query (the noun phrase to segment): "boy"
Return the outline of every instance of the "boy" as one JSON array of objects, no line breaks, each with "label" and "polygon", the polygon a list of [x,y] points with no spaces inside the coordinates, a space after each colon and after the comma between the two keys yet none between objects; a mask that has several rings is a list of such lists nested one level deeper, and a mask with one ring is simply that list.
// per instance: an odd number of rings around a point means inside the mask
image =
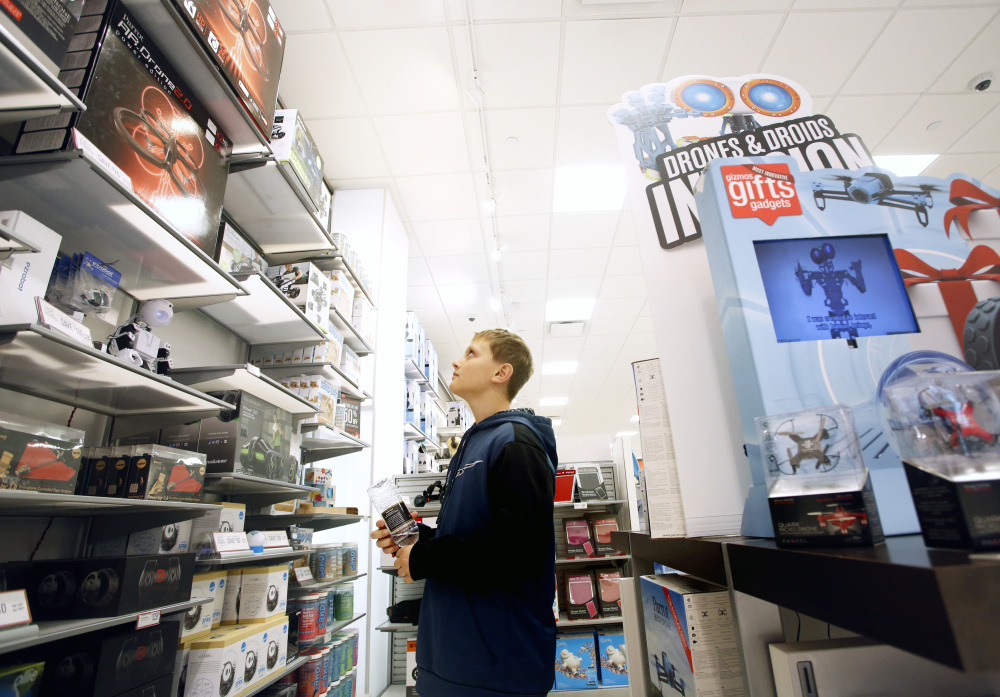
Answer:
[{"label": "boy", "polygon": [[422,525],[417,543],[409,547],[396,547],[381,520],[372,536],[379,547],[396,556],[395,567],[407,583],[426,578],[417,639],[418,691],[422,697],[543,697],[552,688],[556,633],[552,607],[555,586],[553,508],[556,457],[555,439],[550,420],[527,411],[511,410],[511,401],[533,373],[531,353],[523,340],[513,333],[497,329],[476,333],[462,358],[454,362],[450,390],[468,403],[477,421],[465,434],[449,466],[436,530]]}]

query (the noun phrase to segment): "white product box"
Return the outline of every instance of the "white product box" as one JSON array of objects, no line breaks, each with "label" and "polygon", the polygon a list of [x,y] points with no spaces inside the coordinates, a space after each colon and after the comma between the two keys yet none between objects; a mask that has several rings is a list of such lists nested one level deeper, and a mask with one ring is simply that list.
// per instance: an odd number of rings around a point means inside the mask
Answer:
[{"label": "white product box", "polygon": [[212,533],[219,532],[244,532],[246,509],[246,504],[223,502],[218,504],[218,509],[208,511],[200,518],[194,520],[191,529],[191,540],[190,549],[200,555],[211,553],[213,544]]},{"label": "white product box", "polygon": [[275,616],[285,614],[287,602],[288,566],[286,564],[263,567],[247,568],[243,570],[240,593],[239,623],[261,623]]},{"label": "white product box", "polygon": [[188,520],[130,534],[126,551],[126,556],[135,556],[153,554],[179,554],[188,552],[190,539],[192,533],[193,521]]},{"label": "white product box", "polygon": [[241,598],[240,597],[243,569],[229,569],[227,573],[223,597],[223,603],[220,621],[221,625],[235,625],[238,621],[238,610]]},{"label": "white product box", "polygon": [[302,423],[317,423],[329,425],[334,425],[336,406],[339,395],[339,389],[324,376],[320,374],[298,376],[298,383],[300,391],[304,385],[308,385],[308,392],[305,399],[320,408],[320,413],[302,420]]},{"label": "white product box", "polygon": [[342,350],[342,355],[340,365],[341,371],[351,380],[356,383],[360,383],[361,371],[360,359],[357,355],[350,347],[345,345]]},{"label": "white product box", "polygon": [[260,630],[256,627],[235,626],[223,628],[191,643],[185,685],[185,697],[200,697],[204,695],[219,695],[219,697],[235,697],[245,690],[247,652],[251,637]]},{"label": "white product box", "polygon": [[419,384],[414,380],[408,380],[406,384],[404,421],[419,426],[421,405]]},{"label": "white product box", "polygon": [[278,616],[262,624],[251,625],[260,631],[250,639],[257,644],[257,679],[263,678],[279,670],[285,666],[287,655],[288,631],[288,618],[284,616]]},{"label": "white product box", "polygon": [[222,614],[227,576],[227,570],[218,570],[195,575],[195,584],[201,584],[197,591],[193,588],[191,597],[212,597],[213,601],[211,609],[211,625],[213,629],[221,625]]},{"label": "white product box", "polygon": [[416,639],[407,639],[406,646],[406,666],[405,689],[405,697],[419,697],[415,685],[417,672],[416,653]]},{"label": "white product box", "polygon": [[26,243],[39,250],[38,252],[12,254],[0,264],[0,326],[35,324],[39,318],[34,299],[45,295],[62,237],[21,211],[0,211],[0,223]]},{"label": "white product box", "polygon": [[438,355],[430,340],[426,340],[425,344],[423,369],[425,377],[430,383],[432,388],[436,390],[439,371],[439,360]]},{"label": "white product box", "polygon": [[351,317],[354,303],[355,289],[346,271],[340,270],[335,270],[330,273],[329,279],[330,283],[330,303],[332,307],[336,307],[339,312],[346,318]]},{"label": "white product box", "polygon": [[[220,600],[224,590],[225,573],[213,572],[194,574],[190,598],[208,597],[214,599],[210,602],[189,609],[182,619],[179,636],[179,643],[183,644],[206,635],[212,631],[213,625],[213,616],[215,605],[215,596],[218,595]],[[220,621],[221,619],[221,601],[220,603]],[[220,578],[223,584],[220,588]]]}]

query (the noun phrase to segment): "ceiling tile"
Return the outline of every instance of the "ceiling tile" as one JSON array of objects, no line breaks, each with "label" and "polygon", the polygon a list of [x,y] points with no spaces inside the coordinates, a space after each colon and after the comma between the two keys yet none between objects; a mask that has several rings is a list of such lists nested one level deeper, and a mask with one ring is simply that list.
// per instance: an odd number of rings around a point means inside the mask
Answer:
[{"label": "ceiling tile", "polygon": [[617,164],[621,162],[617,140],[613,127],[606,116],[609,104],[594,106],[563,106],[559,108],[556,157],[556,166],[610,164]]},{"label": "ceiling tile", "polygon": [[534,280],[547,278],[547,261],[548,253],[544,251],[518,252],[507,251],[503,256],[501,263],[502,272],[505,281]]},{"label": "ceiling tile", "polygon": [[641,258],[639,252],[638,247],[617,247],[619,248],[612,248],[606,271],[607,276],[626,275],[640,273],[642,272]]},{"label": "ceiling tile", "polygon": [[873,12],[835,12],[790,14],[784,23],[776,41],[769,51],[762,71],[786,76],[806,87],[810,93],[833,93],[843,84],[881,29],[890,15],[888,11]]},{"label": "ceiling tile", "polygon": [[[366,116],[367,110],[345,54],[335,33],[323,33],[289,35],[284,54],[279,94],[286,107],[301,109],[306,118]],[[317,89],[315,75],[316,65],[323,65],[324,89]]]},{"label": "ceiling tile", "polygon": [[488,90],[483,101],[490,108],[551,106],[556,103],[560,37],[560,26],[558,22],[532,22],[511,24],[475,24],[476,45],[481,76]]},{"label": "ceiling tile", "polygon": [[282,27],[286,32],[327,30],[332,28],[323,0],[271,0],[271,5]]},{"label": "ceiling tile", "polygon": [[[418,318],[424,328],[429,330],[444,327],[450,332],[450,321],[447,312],[443,309],[424,308],[417,312]],[[429,337],[433,342],[433,337]]]},{"label": "ceiling tile", "polygon": [[[899,4],[899,0],[836,0],[836,7],[841,9],[856,8],[862,9],[872,7],[894,7]],[[793,10],[813,9],[826,10],[831,8],[831,0],[795,0]]]},{"label": "ceiling tile", "polygon": [[615,104],[624,92],[636,89],[657,79],[657,73],[673,24],[673,19],[659,18],[655,19],[630,19],[595,21],[572,21],[566,23],[560,102],[565,104]]},{"label": "ceiling tile", "polygon": [[602,276],[607,263],[608,252],[607,248],[595,248],[593,249],[562,249],[551,254],[549,260],[549,279]]},{"label": "ceiling tile", "polygon": [[366,0],[362,3],[355,0],[326,0],[328,6],[338,28],[343,29],[362,27],[384,27],[441,24],[445,21],[444,6],[441,0]]},{"label": "ceiling tile", "polygon": [[488,283],[475,284],[441,285],[436,286],[442,303],[454,322],[453,311],[457,308],[463,309],[478,306],[488,306],[491,291]]},{"label": "ceiling tile", "polygon": [[331,180],[336,180],[377,177],[385,177],[390,173],[382,153],[381,144],[369,118],[323,119],[309,118],[308,127],[324,160],[324,175]]},{"label": "ceiling tile", "polygon": [[427,265],[436,284],[451,285],[470,283],[489,283],[489,275],[485,253],[474,255],[464,255],[431,257],[427,258]]},{"label": "ceiling tile", "polygon": [[647,332],[634,330],[628,337],[625,342],[625,347],[632,349],[642,349],[647,351],[656,348],[656,340],[650,323],[649,331]]},{"label": "ceiling tile", "polygon": [[625,336],[621,334],[602,334],[596,335],[592,334],[587,337],[586,346],[587,349],[611,349],[620,350],[624,344]]},{"label": "ceiling tile", "polygon": [[600,299],[615,299],[632,298],[644,300],[648,296],[644,277],[640,274],[625,276],[608,276],[603,279],[599,296]]},{"label": "ceiling tile", "polygon": [[497,217],[498,240],[502,245],[506,245],[509,251],[520,251],[543,250],[548,249],[550,215],[506,216],[502,215]]},{"label": "ceiling tile", "polygon": [[407,309],[411,311],[418,311],[425,308],[436,309],[442,309],[441,301],[436,288],[433,285],[421,286],[410,285],[407,290]]},{"label": "ceiling tile", "polygon": [[646,334],[654,332],[654,325],[652,317],[648,315],[641,315],[636,320],[632,328],[632,333],[635,334],[639,333]]},{"label": "ceiling tile", "polygon": [[878,144],[919,98],[915,95],[871,95],[869,96],[843,96],[835,98],[825,113],[833,120],[836,127],[842,133],[855,133],[859,135],[871,151]]},{"label": "ceiling tile", "polygon": [[602,367],[606,372],[617,357],[619,352],[618,349],[593,349],[585,347],[581,355],[581,365],[578,371],[578,375],[582,370],[590,371],[597,366]]},{"label": "ceiling tile", "polygon": [[498,215],[533,215],[550,213],[552,208],[553,169],[536,169],[499,172],[494,173],[493,180]]},{"label": "ceiling tile", "polygon": [[543,322],[545,317],[545,302],[532,302],[530,303],[520,303],[520,306],[516,313],[517,321],[522,321],[527,323],[534,322]]},{"label": "ceiling tile", "polygon": [[[752,72],[762,61],[779,25],[782,14],[764,14],[742,15],[679,17],[661,77],[663,81],[691,74],[712,75],[718,77],[737,76]],[[706,50],[706,42],[711,45],[711,50]],[[641,83],[632,88],[640,87]]]},{"label": "ceiling tile", "polygon": [[428,176],[398,177],[396,180],[406,212],[413,221],[427,221],[432,220],[474,218],[478,216],[478,209],[475,190],[471,174],[446,174]]},{"label": "ceiling tile", "polygon": [[616,227],[620,214],[617,210],[608,212],[574,213],[557,213],[552,215],[551,234],[551,249],[565,249],[599,247],[606,250],[613,242]]},{"label": "ceiling tile", "polygon": [[[943,67],[948,65],[961,53],[971,37],[990,19],[994,10],[987,8],[942,8],[923,10],[899,10],[894,16],[845,86],[845,93],[875,94],[896,93],[916,93],[925,90],[937,79]],[[905,70],[892,70],[891,79],[887,79],[886,66],[905,66]]]},{"label": "ceiling tile", "polygon": [[414,223],[412,227],[420,248],[425,256],[447,256],[467,254],[484,254],[483,238],[479,219],[468,219]]},{"label": "ceiling tile", "polygon": [[626,335],[630,332],[632,327],[636,320],[631,317],[622,318],[614,317],[607,317],[609,318],[593,319],[591,322],[588,334],[591,338],[602,335]]},{"label": "ceiling tile", "polygon": [[561,12],[562,0],[472,0],[472,16],[474,21],[485,20],[514,19],[520,20],[546,18],[559,19]]},{"label": "ceiling tile", "polygon": [[675,13],[680,10],[681,0],[640,0],[636,2],[629,2],[625,0],[605,0],[597,3],[590,0],[568,0],[565,9],[566,16],[570,18],[626,16],[632,17],[643,16],[661,16]]},{"label": "ceiling tile", "polygon": [[735,4],[729,0],[684,0],[682,11],[685,14],[691,13],[695,14],[708,13],[719,14],[729,12],[737,12],[771,10],[785,10],[788,6],[788,0],[741,0]]},{"label": "ceiling tile", "polygon": [[[997,49],[1000,44],[1000,17],[994,17],[993,21],[981,32],[965,50],[947,69],[939,80],[933,85],[932,92],[963,92],[969,90],[969,82],[976,76],[983,72],[1000,70],[1000,56]],[[993,90],[997,87],[994,81]]]},{"label": "ceiling tile", "polygon": [[988,185],[996,189],[1000,190],[1000,167],[998,167],[989,174],[983,179],[983,183]]},{"label": "ceiling tile", "polygon": [[563,354],[575,353],[578,355],[584,347],[585,337],[557,337],[545,336],[544,343],[545,352],[557,352]]},{"label": "ceiling tile", "polygon": [[536,302],[545,297],[546,287],[546,280],[543,278],[532,280],[505,280],[504,287],[507,294],[516,302]]},{"label": "ceiling tile", "polygon": [[[875,154],[942,153],[967,131],[969,123],[977,121],[1000,102],[1000,92],[985,99],[980,94],[950,95],[926,95],[920,98],[916,104],[877,147]],[[941,126],[933,130],[926,130],[929,123],[941,121]]]},{"label": "ceiling tile", "polygon": [[630,211],[623,212],[619,221],[614,240],[614,247],[629,247],[638,245],[634,223],[634,220]]},{"label": "ceiling tile", "polygon": [[433,174],[466,171],[470,169],[469,152],[466,145],[462,115],[458,111],[438,113],[401,116],[375,117],[373,122],[382,144],[382,148],[391,170],[396,176]]},{"label": "ceiling tile", "polygon": [[984,153],[945,154],[938,158],[922,175],[927,176],[945,178],[954,173],[962,173],[982,180],[1000,164],[1000,152]]},{"label": "ceiling tile", "polygon": [[[615,317],[622,318],[635,318],[639,313],[645,301],[644,297],[628,297],[624,298],[599,298],[595,306],[593,319],[611,318]],[[628,278],[626,277],[616,277],[619,278]]]},{"label": "ceiling tile", "polygon": [[[538,340],[543,338],[544,330],[544,322],[533,322],[529,323],[515,322],[515,333],[525,339],[529,339]],[[516,313],[513,314],[516,318]]]},{"label": "ceiling tile", "polygon": [[549,278],[546,299],[551,300],[581,298],[595,299],[600,285],[601,277],[597,276],[585,277],[557,278],[553,277]]},{"label": "ceiling tile", "polygon": [[423,257],[409,257],[408,261],[407,286],[434,286],[434,280],[431,275],[425,260]]},{"label": "ceiling tile", "polygon": [[574,375],[550,376],[541,375],[540,380],[540,388],[542,392],[549,394],[561,394],[569,396],[574,379]]},{"label": "ceiling tile", "polygon": [[974,152],[989,151],[993,152],[1000,151],[1000,107],[996,107],[957,142],[950,148],[950,152]]},{"label": "ceiling tile", "polygon": [[[543,168],[552,166],[555,132],[555,120],[556,110],[552,108],[540,108],[538,109],[487,109],[486,114],[487,140],[489,148],[490,166],[493,171]],[[511,138],[516,138],[517,142],[513,144],[506,142]]]},{"label": "ceiling tile", "polygon": [[[447,111],[459,109],[459,103],[448,33],[444,27],[344,32],[340,34],[345,50],[359,82],[366,105],[372,114],[404,114],[434,111]],[[315,91],[314,67],[310,76]],[[332,98],[338,99],[339,95],[333,93]]]},{"label": "ceiling tile", "polygon": [[[945,0],[903,0],[903,6],[941,6],[950,4]],[[998,0],[963,0],[962,4],[973,5],[996,5]]]}]

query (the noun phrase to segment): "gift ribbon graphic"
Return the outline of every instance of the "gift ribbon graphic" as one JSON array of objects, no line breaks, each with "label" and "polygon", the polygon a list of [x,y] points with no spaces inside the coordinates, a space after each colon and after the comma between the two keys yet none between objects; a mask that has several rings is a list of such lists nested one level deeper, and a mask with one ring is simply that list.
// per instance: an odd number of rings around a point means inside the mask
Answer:
[{"label": "gift ribbon graphic", "polygon": [[995,198],[970,182],[962,179],[957,179],[952,182],[950,194],[950,201],[954,207],[945,212],[944,221],[946,235],[950,236],[950,226],[955,220],[971,239],[969,227],[969,218],[972,212],[980,210],[996,209],[1000,216],[1000,198]]},{"label": "gift ribbon graphic", "polygon": [[982,245],[974,247],[961,267],[950,269],[936,269],[908,251],[900,248],[894,251],[900,270],[922,275],[904,278],[905,287],[925,283],[937,283],[960,345],[962,347],[965,321],[969,313],[978,301],[971,284],[972,280],[988,280],[1000,282],[1000,273],[986,273],[1000,264],[1000,255],[990,247]]}]

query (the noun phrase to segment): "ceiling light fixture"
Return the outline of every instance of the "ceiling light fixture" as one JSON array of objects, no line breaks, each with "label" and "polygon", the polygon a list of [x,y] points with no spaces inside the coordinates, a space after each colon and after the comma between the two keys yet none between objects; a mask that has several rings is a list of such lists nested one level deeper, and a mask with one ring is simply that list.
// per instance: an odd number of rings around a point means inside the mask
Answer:
[{"label": "ceiling light fixture", "polygon": [[543,407],[556,406],[564,406],[568,404],[569,398],[567,397],[544,397],[539,399],[539,406]]},{"label": "ceiling light fixture", "polygon": [[552,426],[553,428],[557,428],[562,425],[562,419],[551,419]]},{"label": "ceiling light fixture", "polygon": [[490,251],[490,256],[492,260],[499,263],[502,259],[503,251],[499,248],[495,248]]},{"label": "ceiling light fixture", "polygon": [[626,184],[623,170],[620,165],[585,165],[583,166],[555,167],[553,195],[553,213],[588,212],[618,210],[622,208],[626,193]]},{"label": "ceiling light fixture", "polygon": [[564,375],[576,373],[579,365],[579,361],[555,361],[542,364],[541,371],[542,375]]},{"label": "ceiling light fixture", "polygon": [[889,171],[898,176],[918,176],[931,165],[940,155],[936,154],[916,154],[912,155],[876,155],[872,157],[878,167]]},{"label": "ceiling light fixture", "polygon": [[634,423],[638,423],[640,419],[639,415],[637,414],[635,415],[634,415],[630,418],[630,422]]},{"label": "ceiling light fixture", "polygon": [[489,301],[490,307],[494,312],[499,312],[502,308],[502,304],[500,300],[495,297],[491,297]]},{"label": "ceiling light fixture", "polygon": [[551,300],[546,303],[545,322],[562,322],[585,321],[590,319],[594,310],[595,300],[591,298],[575,298],[571,299],[563,299]]}]

